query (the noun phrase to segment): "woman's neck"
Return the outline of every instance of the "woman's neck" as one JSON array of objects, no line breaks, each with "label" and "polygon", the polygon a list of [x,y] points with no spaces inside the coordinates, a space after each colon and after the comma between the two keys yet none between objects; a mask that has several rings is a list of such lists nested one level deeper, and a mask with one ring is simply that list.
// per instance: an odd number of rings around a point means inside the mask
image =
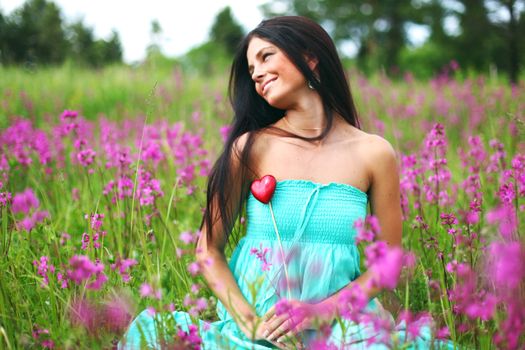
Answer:
[{"label": "woman's neck", "polygon": [[326,126],[327,120],[322,104],[319,100],[314,99],[307,101],[300,106],[287,110],[283,118],[283,126],[293,132],[305,137],[314,137],[319,135]]}]

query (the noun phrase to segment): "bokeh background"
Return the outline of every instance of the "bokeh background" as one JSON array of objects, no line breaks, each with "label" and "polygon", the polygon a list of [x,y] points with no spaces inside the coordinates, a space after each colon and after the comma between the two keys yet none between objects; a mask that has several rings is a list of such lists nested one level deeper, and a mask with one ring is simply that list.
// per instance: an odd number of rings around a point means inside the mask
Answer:
[{"label": "bokeh background", "polygon": [[368,75],[381,69],[394,77],[409,71],[419,78],[430,78],[455,60],[461,70],[506,75],[511,82],[517,82],[525,51],[522,38],[525,32],[523,13],[525,9],[524,1],[462,0],[364,1],[359,2],[310,0],[304,1],[277,0],[273,1],[197,1],[188,3],[184,9],[175,3],[157,1],[125,3],[121,1],[41,1],[3,0],[0,6],[0,57],[2,65],[19,65],[30,67],[56,65],[67,63],[96,67],[117,63],[138,64],[163,56],[174,64],[191,61],[199,71],[205,66],[221,63],[217,56],[230,56],[239,38],[265,17],[280,14],[296,14],[308,16],[318,21],[329,31],[349,65],[355,65]]},{"label": "bokeh background", "polygon": [[[200,274],[201,265],[194,256],[206,195],[206,178],[227,137],[232,116],[227,90],[231,58],[240,39],[264,18],[279,14],[301,14],[319,21],[334,38],[342,59],[364,130],[384,137],[392,144],[398,155],[403,216],[403,254],[390,254],[376,242],[359,242],[362,269],[373,266],[390,281],[379,299],[399,323],[405,324],[413,338],[429,323],[435,338],[452,340],[458,349],[525,349],[525,72],[525,0],[389,0],[162,1],[0,0],[0,348],[108,349],[116,346],[133,317],[145,309],[155,316],[166,337],[166,349],[201,349],[199,331],[187,328],[179,329],[168,316],[171,310],[186,310],[194,320],[217,321],[216,300]],[[380,333],[393,349],[409,347],[412,338],[397,339],[385,322],[377,321]],[[245,218],[241,212],[231,234],[226,257],[245,232]],[[371,216],[361,226],[363,237],[375,237],[377,228]],[[263,246],[257,256],[264,258]]]}]

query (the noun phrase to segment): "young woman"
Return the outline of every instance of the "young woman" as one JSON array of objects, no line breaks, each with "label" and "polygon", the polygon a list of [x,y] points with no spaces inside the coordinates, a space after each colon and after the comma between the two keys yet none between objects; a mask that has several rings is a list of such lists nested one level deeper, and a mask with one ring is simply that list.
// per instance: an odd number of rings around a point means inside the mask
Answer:
[{"label": "young woman", "polygon": [[[345,333],[336,318],[339,311],[339,294],[358,283],[370,300],[369,309],[382,309],[373,297],[379,292],[368,283],[371,278],[370,272],[359,272],[359,254],[354,242],[355,234],[354,222],[365,217],[368,207],[381,225],[381,238],[391,246],[401,245],[402,221],[396,154],[390,144],[380,137],[360,130],[358,118],[346,77],[332,40],[321,26],[305,17],[285,16],[266,20],[248,34],[240,45],[232,66],[230,81],[230,97],[234,112],[234,119],[228,140],[209,177],[206,208],[197,253],[204,277],[219,301],[218,310],[219,321],[209,324],[199,323],[204,349],[284,349],[307,348],[320,333],[316,326],[319,321],[330,326],[330,339],[337,348],[368,348],[367,338],[374,335],[370,327],[345,321]],[[149,345],[159,347],[151,317],[144,312],[133,323],[122,344],[130,348],[139,347],[141,332]],[[237,245],[228,264],[224,251],[232,228],[242,209],[246,208],[247,232]],[[250,191],[252,183],[269,174],[276,179],[276,186],[270,202],[260,201]],[[288,300],[286,305],[303,311],[292,323],[288,314],[279,312],[278,302],[283,299]],[[175,321],[186,329],[190,320],[186,313],[174,312]]]}]

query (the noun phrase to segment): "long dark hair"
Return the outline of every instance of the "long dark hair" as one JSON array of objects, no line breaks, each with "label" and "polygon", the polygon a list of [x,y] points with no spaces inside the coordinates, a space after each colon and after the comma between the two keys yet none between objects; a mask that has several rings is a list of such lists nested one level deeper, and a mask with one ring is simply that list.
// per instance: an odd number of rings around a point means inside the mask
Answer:
[{"label": "long dark hair", "polygon": [[[238,213],[241,211],[248,193],[250,180],[261,174],[256,175],[250,162],[250,150],[258,130],[270,127],[284,115],[285,111],[272,107],[256,92],[254,82],[249,72],[247,58],[247,49],[252,38],[257,37],[270,42],[280,48],[311,84],[321,97],[327,121],[326,127],[318,137],[308,138],[291,134],[295,137],[310,141],[320,140],[328,134],[332,126],[335,112],[356,128],[360,126],[348,83],[334,43],[326,31],[317,23],[305,17],[297,16],[282,16],[264,20],[243,39],[239,46],[231,67],[229,86],[229,95],[234,114],[231,130],[223,150],[213,168],[208,179],[206,208],[201,225],[205,227],[208,243],[212,235],[213,226],[220,221],[222,232],[228,238]],[[316,58],[318,62],[314,73],[307,64],[306,57]],[[235,146],[240,137],[245,133],[249,133],[241,149]],[[232,169],[232,162],[241,166]],[[241,197],[232,199],[232,195]],[[231,200],[235,203],[236,207],[232,206]]]}]

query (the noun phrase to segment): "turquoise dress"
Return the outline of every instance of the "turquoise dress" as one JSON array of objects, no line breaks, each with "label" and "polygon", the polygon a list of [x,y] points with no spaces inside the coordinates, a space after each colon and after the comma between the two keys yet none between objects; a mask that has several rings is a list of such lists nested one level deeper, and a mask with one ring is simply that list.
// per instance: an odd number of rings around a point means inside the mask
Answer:
[{"label": "turquoise dress", "polygon": [[[367,194],[352,186],[338,183],[321,184],[304,180],[285,180],[278,182],[271,203],[280,238],[276,234],[269,205],[261,203],[250,194],[247,200],[247,234],[240,241],[230,259],[229,266],[244,296],[255,308],[258,315],[262,316],[281,298],[290,298],[308,302],[321,301],[343,288],[360,275],[360,259],[358,250],[354,241],[356,234],[353,224],[358,219],[364,219],[367,211]],[[273,348],[270,343],[252,342],[239,329],[220,301],[217,307],[219,321],[209,323],[202,321],[198,323],[203,350],[244,349],[263,350]],[[340,323],[334,322],[329,341],[339,348],[358,349],[387,349],[386,345],[371,345],[365,340],[373,335],[373,325],[360,325],[344,320],[346,331],[342,330]],[[124,338],[119,344],[119,349],[141,349],[141,337],[148,347],[159,348],[153,318],[145,310],[133,321]],[[176,310],[173,314],[175,322],[187,331],[191,320],[187,313]],[[316,331],[308,331],[303,334],[303,341],[306,345],[316,337]],[[375,298],[368,304],[368,309],[385,312]],[[427,335],[417,341],[421,344],[431,338],[427,329]],[[402,328],[399,337],[405,337]],[[352,344],[343,347],[337,344]],[[142,349],[147,346],[142,342]]]}]

